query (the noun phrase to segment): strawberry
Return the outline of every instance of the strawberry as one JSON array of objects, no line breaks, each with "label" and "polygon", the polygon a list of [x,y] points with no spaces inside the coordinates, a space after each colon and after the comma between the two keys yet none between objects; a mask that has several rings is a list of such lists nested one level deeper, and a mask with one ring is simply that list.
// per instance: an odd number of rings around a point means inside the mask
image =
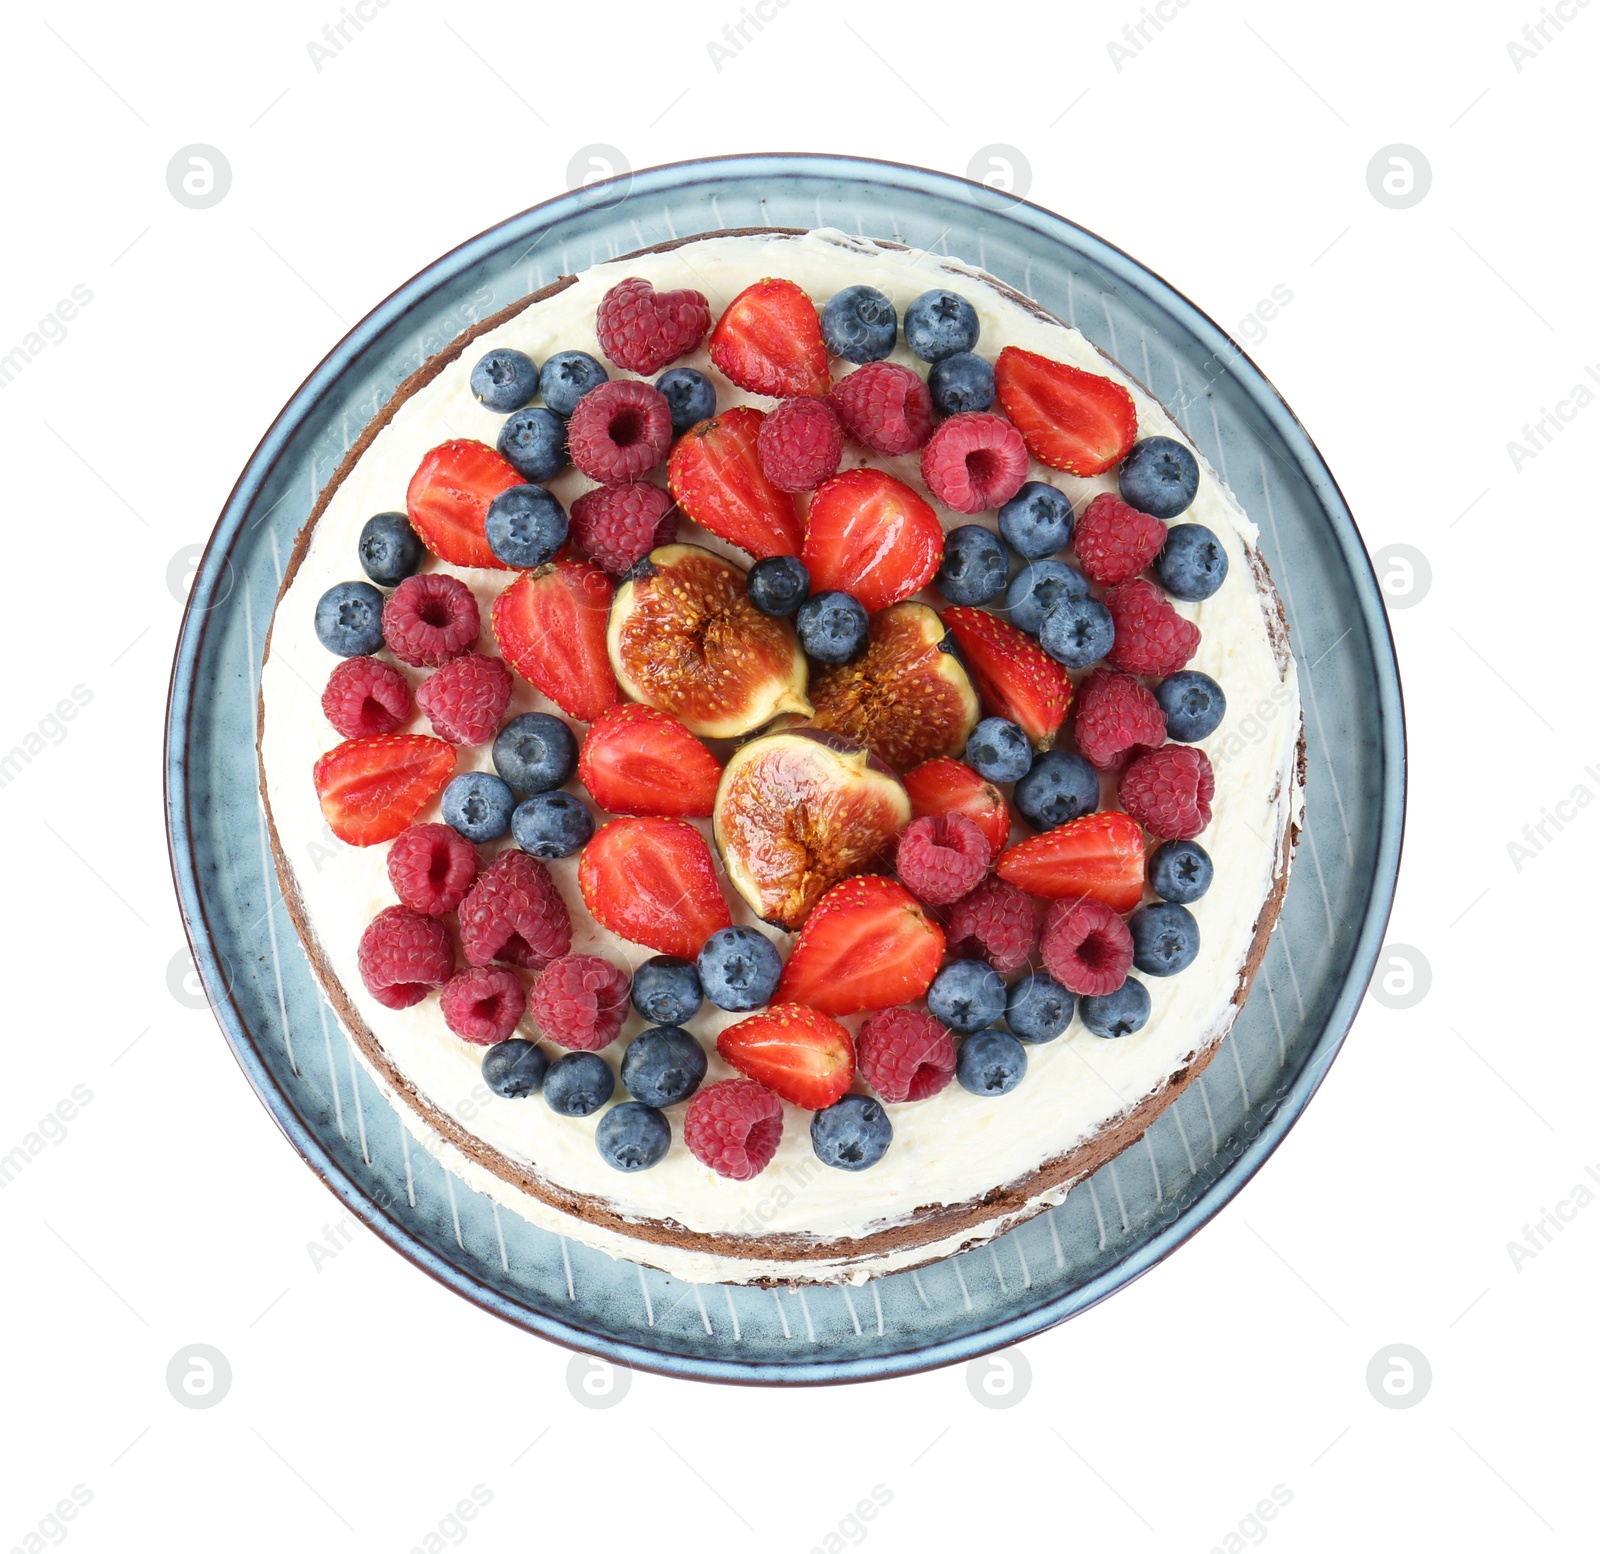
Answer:
[{"label": "strawberry", "polygon": [[601,828],[582,849],[577,876],[584,901],[597,923],[623,937],[661,953],[693,960],[712,933],[732,925],[729,910],[718,885],[715,866],[704,836],[686,820],[668,817],[643,817],[613,820]]},{"label": "strawberry", "polygon": [[1011,817],[1007,803],[1000,790],[963,762],[948,757],[924,762],[905,774],[902,780],[911,800],[913,818],[961,813],[974,821],[983,833],[993,856],[1001,851],[1010,835]]},{"label": "strawberry", "polygon": [[453,565],[505,569],[505,564],[494,555],[485,536],[485,522],[489,504],[509,487],[525,484],[522,476],[498,452],[479,441],[458,438],[435,447],[424,456],[407,489],[406,504],[409,523],[436,557]]},{"label": "strawberry", "polygon": [[712,362],[738,387],[775,398],[826,394],[830,387],[828,358],[816,309],[809,296],[791,280],[767,278],[750,285],[730,303],[711,332],[708,348]]},{"label": "strawberry", "polygon": [[313,778],[324,816],[336,837],[354,846],[368,846],[392,840],[408,827],[427,803],[441,791],[455,771],[456,748],[444,740],[422,735],[384,735],[350,739],[324,754],[315,764]]},{"label": "strawberry", "polygon": [[971,678],[987,711],[1018,724],[1040,750],[1049,748],[1066,715],[1072,699],[1072,685],[1064,667],[1046,654],[1035,639],[1010,623],[982,610],[960,606],[947,609],[943,618],[954,636]]},{"label": "strawberry", "polygon": [[762,1084],[786,1102],[817,1112],[833,1104],[848,1090],[855,1073],[855,1050],[849,1030],[827,1015],[801,1004],[780,1003],[723,1030],[717,1038],[717,1053],[737,1071]]},{"label": "strawberry", "polygon": [[1030,453],[1042,464],[1084,477],[1100,474],[1114,466],[1129,452],[1138,434],[1134,401],[1127,390],[1110,379],[1009,345],[1001,351],[995,365],[997,395],[1009,418],[1022,435]]},{"label": "strawberry", "polygon": [[764,418],[761,411],[742,405],[694,426],[679,438],[668,460],[668,488],[682,511],[707,530],[758,558],[799,554],[803,532],[793,496],[775,486],[763,470],[758,454],[758,436]]},{"label": "strawberry", "polygon": [[523,677],[570,716],[590,722],[619,700],[619,692],[608,658],[606,640],[612,585],[600,570],[583,561],[567,557],[521,575],[496,598],[491,611],[492,628],[503,658]]},{"label": "strawberry", "polygon": [[802,1003],[825,1014],[840,1015],[915,1001],[926,993],[944,953],[945,935],[904,887],[885,876],[856,876],[833,887],[812,910],[795,943],[774,995],[775,1001]]},{"label": "strawberry", "polygon": [[1002,853],[995,866],[998,876],[1033,895],[1048,899],[1094,898],[1121,914],[1133,910],[1142,900],[1145,874],[1144,843],[1140,826],[1128,815],[1118,811],[1103,811],[1088,815],[1014,845]]},{"label": "strawberry", "polygon": [[943,529],[933,507],[908,486],[883,471],[865,467],[845,471],[824,482],[811,498],[801,556],[809,571],[813,591],[840,590],[854,595],[870,614],[907,599],[927,585],[939,567],[943,549]]},{"label": "strawberry", "polygon": [[679,720],[668,713],[638,703],[623,703],[609,709],[593,724],[584,738],[578,764],[578,777],[598,806],[614,814],[695,817],[711,816],[722,768],[707,748]]}]

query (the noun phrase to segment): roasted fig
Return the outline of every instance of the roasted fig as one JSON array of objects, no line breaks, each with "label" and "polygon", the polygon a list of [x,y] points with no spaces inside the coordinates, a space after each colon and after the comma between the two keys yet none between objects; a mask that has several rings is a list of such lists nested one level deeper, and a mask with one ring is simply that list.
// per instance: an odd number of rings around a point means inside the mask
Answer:
[{"label": "roasted fig", "polygon": [[762,919],[791,932],[799,928],[818,899],[839,880],[883,865],[892,856],[897,836],[911,818],[910,800],[899,780],[863,746],[819,730],[795,729],[755,739],[734,753],[724,770],[713,812],[714,835],[731,884]]},{"label": "roasted fig", "polygon": [[837,733],[867,746],[886,766],[902,772],[931,759],[959,754],[978,719],[980,704],[964,667],[954,654],[940,649],[946,630],[937,612],[927,606],[906,601],[870,617],[868,649],[852,662],[837,666],[815,666],[810,675],[809,694],[813,708],[812,727]]},{"label": "roasted fig", "polygon": [[729,738],[752,732],[783,713],[809,714],[806,661],[789,620],[764,616],[750,602],[742,568],[695,545],[673,544],[652,550],[620,586],[613,601],[607,635],[608,655],[618,682],[628,697],[670,713],[701,738]]}]

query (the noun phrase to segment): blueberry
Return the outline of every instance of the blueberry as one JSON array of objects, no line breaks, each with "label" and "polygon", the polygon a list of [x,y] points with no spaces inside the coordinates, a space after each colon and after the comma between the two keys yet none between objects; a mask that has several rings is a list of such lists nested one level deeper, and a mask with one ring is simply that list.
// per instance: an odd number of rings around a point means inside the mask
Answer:
[{"label": "blueberry", "polygon": [[370,583],[361,580],[337,583],[322,595],[315,608],[314,625],[317,637],[326,649],[342,657],[354,657],[372,654],[383,646],[382,614],[385,597]]},{"label": "blueberry", "polygon": [[886,358],[892,350],[896,339],[898,322],[894,304],[882,292],[865,285],[853,285],[831,297],[821,311],[820,320],[824,343],[830,354],[858,365]]},{"label": "blueberry", "polygon": [[964,760],[990,782],[1013,782],[1023,777],[1032,766],[1033,750],[1027,737],[1017,724],[997,716],[981,720],[972,731],[966,746]]},{"label": "blueberry", "polygon": [[497,734],[492,747],[492,760],[496,771],[517,795],[527,797],[561,787],[572,778],[577,766],[578,744],[570,728],[562,719],[549,714],[526,713],[509,720]]},{"label": "blueberry", "polygon": [[706,1052],[697,1039],[676,1025],[660,1025],[642,1033],[626,1047],[621,1065],[621,1079],[626,1090],[636,1099],[654,1107],[664,1107],[684,1101],[693,1095],[705,1076],[708,1064]]},{"label": "blueberry", "polygon": [[1175,598],[1189,602],[1197,602],[1210,598],[1222,585],[1228,573],[1228,556],[1213,531],[1199,523],[1184,523],[1171,527],[1165,544],[1151,565],[1156,579]]},{"label": "blueberry", "polygon": [[1079,754],[1057,749],[1038,754],[1026,775],[1016,782],[1013,797],[1016,808],[1038,830],[1047,830],[1094,812],[1100,800],[1100,779],[1095,769]]},{"label": "blueberry", "polygon": [[716,388],[705,374],[691,368],[677,367],[668,370],[655,380],[655,387],[668,401],[673,436],[680,435],[694,425],[715,415],[717,407]]},{"label": "blueberry", "polygon": [[497,348],[482,356],[472,369],[469,382],[473,394],[486,409],[500,414],[521,408],[534,398],[540,387],[540,373],[537,364],[523,352],[508,348]]},{"label": "blueberry", "polygon": [[532,1042],[515,1037],[490,1046],[484,1054],[481,1066],[483,1078],[493,1093],[504,1098],[519,1099],[529,1096],[541,1088],[549,1066],[549,1061],[544,1052]]},{"label": "blueberry", "polygon": [[591,837],[595,828],[592,813],[581,800],[570,794],[557,790],[537,794],[522,801],[513,812],[511,823],[514,841],[522,851],[543,861],[566,857],[578,851]]},{"label": "blueberry", "polygon": [[692,962],[670,955],[658,955],[647,960],[634,971],[632,982],[632,999],[634,1006],[644,1018],[658,1025],[677,1025],[691,1018],[700,1008],[703,996],[697,971]]},{"label": "blueberry", "polygon": [[1037,1044],[1054,1040],[1064,1033],[1072,1021],[1075,1002],[1073,994],[1045,973],[1034,973],[1020,979],[1008,991],[1005,1016],[1007,1027],[1021,1041]]},{"label": "blueberry", "polygon": [[1156,685],[1154,694],[1165,715],[1168,739],[1191,744],[1206,738],[1219,726],[1226,712],[1226,699],[1221,687],[1214,679],[1198,671],[1182,670]]},{"label": "blueberry", "polygon": [[1022,630],[1037,636],[1047,613],[1060,601],[1069,598],[1080,599],[1089,597],[1089,585],[1083,574],[1074,567],[1060,560],[1047,559],[1030,562],[1019,571],[1006,590],[1005,609],[1012,623]]},{"label": "blueberry", "polygon": [[473,771],[459,774],[445,788],[441,801],[441,818],[468,841],[479,844],[491,842],[503,836],[510,827],[516,799],[511,789],[504,781],[490,773]]},{"label": "blueberry", "polygon": [[890,1147],[893,1132],[892,1125],[882,1106],[871,1097],[847,1093],[838,1102],[813,1114],[810,1131],[813,1148],[818,1158],[826,1165],[847,1171],[865,1170],[876,1164]]},{"label": "blueberry", "polygon": [[1000,507],[998,516],[999,532],[1013,548],[1026,559],[1036,560],[1055,555],[1069,544],[1073,533],[1074,519],[1070,501],[1060,490],[1043,481],[1031,480],[1024,483],[1013,498]]},{"label": "blueberry", "polygon": [[988,410],[994,401],[996,390],[994,369],[986,359],[970,351],[961,351],[935,362],[929,373],[928,382],[934,407],[940,415],[951,416],[962,413]]},{"label": "blueberry", "polygon": [[1108,607],[1094,598],[1060,598],[1046,614],[1040,628],[1039,640],[1046,652],[1069,669],[1086,669],[1106,655],[1112,648],[1115,637],[1114,623]]},{"label": "blueberry", "polygon": [[929,1011],[942,1023],[954,1030],[967,1033],[982,1029],[1001,1017],[1006,1007],[1006,987],[998,973],[983,961],[975,959],[956,959],[947,963],[934,979],[926,995]]},{"label": "blueberry", "polygon": [[539,386],[545,405],[559,416],[570,416],[581,398],[608,378],[606,368],[590,354],[576,350],[566,350],[555,354],[547,360],[540,372]]},{"label": "blueberry", "polygon": [[1197,921],[1184,905],[1162,901],[1140,907],[1126,921],[1133,941],[1134,967],[1148,975],[1167,976],[1179,974],[1194,961],[1199,949],[1199,933]]},{"label": "blueberry", "polygon": [[527,481],[536,482],[548,481],[560,473],[568,464],[565,422],[553,411],[544,407],[528,407],[515,412],[503,423],[497,442],[498,450]]},{"label": "blueberry", "polygon": [[1214,869],[1210,856],[1198,842],[1191,840],[1168,840],[1157,847],[1149,858],[1148,875],[1151,889],[1166,901],[1186,906],[1204,896],[1212,881]]},{"label": "blueberry", "polygon": [[1004,544],[990,529],[979,525],[967,523],[946,533],[942,559],[934,581],[943,597],[953,605],[980,606],[991,602],[1005,590],[1009,571],[1009,561]]},{"label": "blueberry", "polygon": [[760,613],[772,617],[786,617],[794,614],[806,600],[810,591],[810,580],[807,568],[796,556],[774,556],[757,561],[751,568],[747,578],[748,595],[751,603]]},{"label": "blueberry", "polygon": [[1142,982],[1129,976],[1113,993],[1099,996],[1087,996],[1079,1003],[1079,1013],[1083,1024],[1092,1034],[1104,1038],[1117,1038],[1137,1032],[1147,1023],[1151,1005],[1150,995]]},{"label": "blueberry", "polygon": [[541,566],[555,555],[567,538],[568,518],[559,501],[544,486],[529,484],[510,487],[497,495],[490,504],[485,521],[485,536],[493,554],[509,568],[525,570]]},{"label": "blueberry", "polygon": [[362,568],[374,584],[392,588],[417,571],[425,558],[425,547],[411,526],[406,514],[398,512],[384,512],[369,518],[363,527],[358,542],[358,554]]},{"label": "blueberry", "polygon": [[992,1028],[975,1033],[964,1040],[958,1054],[956,1076],[963,1088],[976,1095],[988,1097],[1003,1095],[1016,1088],[1025,1075],[1027,1064],[1026,1050],[1016,1035]]},{"label": "blueberry", "polygon": [[834,665],[845,663],[859,654],[866,647],[868,632],[867,610],[853,596],[835,590],[811,595],[799,609],[796,626],[800,644],[808,656],[820,663]]},{"label": "blueberry", "polygon": [[1197,492],[1199,476],[1197,461],[1189,449],[1176,440],[1161,435],[1137,441],[1124,460],[1119,473],[1119,491],[1124,502],[1161,520],[1171,520],[1190,506]]},{"label": "blueberry", "polygon": [[769,1003],[783,968],[782,957],[773,942],[755,929],[747,926],[733,926],[713,933],[706,941],[697,958],[697,969],[704,996],[718,1008],[734,1011],[754,1009]]},{"label": "blueberry", "polygon": [[671,1144],[671,1127],[663,1113],[652,1106],[634,1100],[617,1104],[604,1114],[597,1126],[595,1136],[596,1147],[604,1160],[618,1171],[633,1172],[652,1168],[665,1156]]},{"label": "blueberry", "polygon": [[953,292],[942,289],[933,289],[918,296],[907,308],[904,321],[904,338],[910,350],[923,361],[936,362],[959,353],[972,351],[977,342],[979,331],[978,315],[970,302]]},{"label": "blueberry", "polygon": [[549,1066],[541,1088],[545,1101],[557,1113],[573,1117],[588,1116],[605,1104],[613,1093],[615,1082],[610,1068],[596,1053],[584,1051],[572,1051],[564,1054]]}]

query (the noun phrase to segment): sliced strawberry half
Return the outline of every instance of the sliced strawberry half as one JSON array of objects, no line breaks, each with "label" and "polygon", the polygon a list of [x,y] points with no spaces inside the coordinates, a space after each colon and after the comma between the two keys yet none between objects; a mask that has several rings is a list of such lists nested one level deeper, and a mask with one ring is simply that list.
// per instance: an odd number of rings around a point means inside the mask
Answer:
[{"label": "sliced strawberry half", "polygon": [[881,470],[865,467],[845,471],[824,482],[811,498],[801,556],[809,570],[813,591],[838,590],[853,594],[870,614],[911,597],[933,578],[943,554],[943,528],[932,506],[905,484]]},{"label": "sliced strawberry half", "polygon": [[584,561],[567,557],[521,575],[496,598],[491,611],[492,630],[503,657],[521,676],[573,718],[591,722],[619,700],[620,694],[609,661],[605,639],[613,586],[603,572]]},{"label": "sliced strawberry half", "polygon": [[578,765],[578,777],[598,806],[618,816],[710,817],[722,771],[716,758],[680,720],[666,712],[637,703],[622,703],[610,709],[594,722],[583,740]]},{"label": "sliced strawberry half", "polygon": [[955,640],[982,702],[990,714],[1016,722],[1040,750],[1049,748],[1071,705],[1072,684],[1065,668],[1046,653],[1035,639],[1012,624],[980,609],[956,606],[946,610],[943,617]]},{"label": "sliced strawberry half", "polygon": [[723,1030],[717,1039],[717,1052],[727,1063],[747,1077],[758,1081],[790,1104],[814,1111],[829,1107],[847,1091],[855,1074],[855,1050],[849,1031],[837,1021],[809,1006],[783,1002]]},{"label": "sliced strawberry half", "polygon": [[423,735],[365,736],[346,741],[318,758],[312,775],[323,813],[334,835],[353,846],[368,846],[392,840],[408,827],[427,804],[443,789],[455,771],[456,748],[445,740]]},{"label": "sliced strawberry half", "polygon": [[711,934],[732,924],[706,838],[687,820],[665,817],[615,819],[601,828],[585,846],[579,860],[578,877],[583,900],[598,923],[622,937],[662,953],[693,960]]},{"label": "sliced strawberry half", "polygon": [[826,394],[830,387],[828,358],[815,305],[805,291],[791,280],[767,278],[752,284],[731,301],[712,331],[708,346],[711,361],[739,388],[776,398]]},{"label": "sliced strawberry half", "polygon": [[411,524],[431,552],[440,559],[453,565],[506,569],[490,548],[484,531],[487,512],[492,500],[506,489],[526,483],[513,466],[495,450],[476,440],[456,439],[433,448],[423,458],[407,489],[407,514]]},{"label": "sliced strawberry half", "polygon": [[1145,877],[1144,839],[1139,824],[1120,811],[1104,811],[1088,815],[1021,842],[1002,853],[995,866],[998,876],[1032,895],[1047,899],[1094,898],[1122,914],[1133,910],[1142,901]]},{"label": "sliced strawberry half", "polygon": [[764,415],[754,407],[740,406],[691,427],[675,444],[668,462],[668,486],[680,509],[705,529],[759,559],[800,553],[803,531],[793,495],[780,490],[766,475],[758,457],[757,440]]},{"label": "sliced strawberry half", "polygon": [[965,763],[951,757],[924,762],[905,774],[902,780],[911,800],[913,819],[928,816],[938,818],[953,813],[964,814],[978,825],[990,847],[991,855],[997,855],[1005,845],[1011,830],[1011,815],[1005,798],[998,788]]},{"label": "sliced strawberry half", "polygon": [[1137,438],[1137,419],[1133,399],[1127,390],[1110,379],[1010,345],[1001,351],[995,363],[996,391],[1008,417],[1019,430],[1030,453],[1043,464],[1083,477],[1103,473],[1124,458]]},{"label": "sliced strawberry half", "polygon": [[857,876],[834,886],[814,907],[794,945],[774,996],[778,1001],[801,1003],[830,1016],[866,1011],[914,1001],[926,993],[944,954],[945,936],[912,895],[897,882],[883,876]]}]

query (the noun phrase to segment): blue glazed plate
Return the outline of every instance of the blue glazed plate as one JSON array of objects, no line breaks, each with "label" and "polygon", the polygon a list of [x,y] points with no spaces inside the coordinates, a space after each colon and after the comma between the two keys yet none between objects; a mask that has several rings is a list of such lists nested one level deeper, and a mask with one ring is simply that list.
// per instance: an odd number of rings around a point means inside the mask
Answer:
[{"label": "blue glazed plate", "polygon": [[[985,186],[915,167],[817,155],[759,154],[658,167],[576,190],[506,221],[442,258],[364,318],[313,373],[268,431],[224,508],[193,584],[174,663],[165,754],[168,825],[175,880],[198,968],[223,1030],[248,1078],[302,1157],[353,1212],[429,1274],[505,1320],[569,1345],[647,1369],[703,1379],[806,1383],[885,1377],[960,1360],[1015,1342],[1088,1308],[1150,1268],[1214,1215],[1266,1159],[1318,1087],[1352,1020],[1376,960],[1395,887],[1403,821],[1405,753],[1400,685],[1380,595],[1353,518],[1309,437],[1263,376],[1210,319],[1126,254],[1060,217]],[[565,273],[664,240],[725,227],[828,225],[969,259],[1074,324],[1146,384],[1172,410],[1255,519],[1289,619],[1306,712],[1307,812],[1295,874],[1261,974],[1222,1053],[1143,1138],[1051,1209],[988,1246],[862,1287],[771,1290],[685,1284],[537,1229],[473,1192],[417,1147],[359,1066],[316,984],[279,895],[257,794],[254,694],[265,635],[292,541],[340,459],[402,380],[467,326]]]}]

